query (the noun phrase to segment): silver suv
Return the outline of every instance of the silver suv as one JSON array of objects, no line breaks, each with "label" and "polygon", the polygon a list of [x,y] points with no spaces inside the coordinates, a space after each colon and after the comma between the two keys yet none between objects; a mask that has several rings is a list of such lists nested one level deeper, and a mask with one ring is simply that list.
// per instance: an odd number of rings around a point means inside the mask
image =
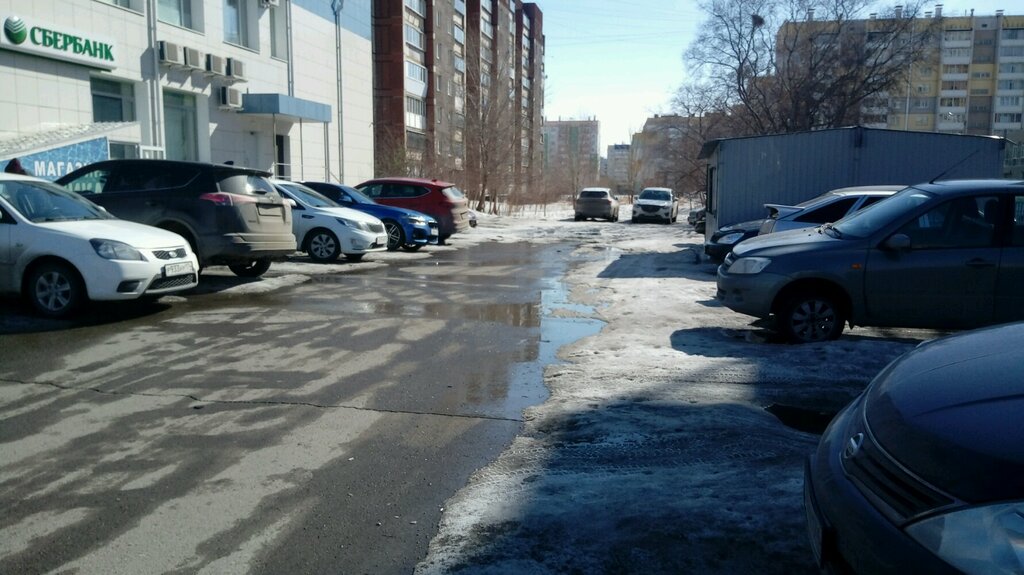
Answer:
[{"label": "silver suv", "polygon": [[906,189],[840,221],[811,229],[757,236],[736,246],[718,269],[717,299],[730,309],[759,318],[773,317],[777,328],[792,341],[807,342],[839,338],[847,322],[853,325],[934,328],[965,328],[1024,319],[1024,219],[1024,183],[999,180],[975,180],[921,184]]},{"label": "silver suv", "polygon": [[609,188],[597,187],[589,187],[581,190],[574,203],[575,221],[580,221],[587,218],[602,218],[612,222],[618,221],[619,213],[619,201]]}]

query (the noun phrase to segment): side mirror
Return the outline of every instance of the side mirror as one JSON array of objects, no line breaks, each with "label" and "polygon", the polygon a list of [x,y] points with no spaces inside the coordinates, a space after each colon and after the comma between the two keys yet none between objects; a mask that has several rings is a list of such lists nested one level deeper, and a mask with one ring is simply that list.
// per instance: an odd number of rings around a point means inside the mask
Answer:
[{"label": "side mirror", "polygon": [[911,246],[911,241],[910,237],[904,234],[895,234],[884,241],[882,245],[885,249],[895,251],[908,250]]}]

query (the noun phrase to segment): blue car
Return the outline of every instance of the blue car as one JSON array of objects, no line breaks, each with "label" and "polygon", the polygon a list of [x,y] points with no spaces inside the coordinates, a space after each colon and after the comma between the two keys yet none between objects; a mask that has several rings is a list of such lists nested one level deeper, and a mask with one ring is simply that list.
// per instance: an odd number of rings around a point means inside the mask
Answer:
[{"label": "blue car", "polygon": [[415,251],[428,244],[438,244],[438,223],[432,216],[408,209],[379,204],[352,187],[334,183],[306,181],[301,183],[317,191],[345,207],[357,210],[375,216],[383,222],[388,236],[387,251],[394,251],[400,248],[409,251]]}]

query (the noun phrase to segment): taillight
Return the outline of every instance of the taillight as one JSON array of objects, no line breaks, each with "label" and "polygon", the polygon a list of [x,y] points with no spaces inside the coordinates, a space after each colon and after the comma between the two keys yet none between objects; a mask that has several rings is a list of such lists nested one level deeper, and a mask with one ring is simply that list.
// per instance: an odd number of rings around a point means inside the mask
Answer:
[{"label": "taillight", "polygon": [[202,194],[199,199],[209,201],[219,206],[228,206],[257,203],[258,201],[255,197],[220,192],[210,193]]}]

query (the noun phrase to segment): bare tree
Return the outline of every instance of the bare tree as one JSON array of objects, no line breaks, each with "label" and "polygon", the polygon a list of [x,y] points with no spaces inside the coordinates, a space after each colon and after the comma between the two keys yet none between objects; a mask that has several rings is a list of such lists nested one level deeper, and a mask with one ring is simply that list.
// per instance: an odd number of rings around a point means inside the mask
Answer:
[{"label": "bare tree", "polygon": [[695,67],[698,85],[720,87],[715,96],[723,112],[738,118],[745,133],[766,134],[835,127],[859,123],[862,104],[874,98],[880,98],[904,85],[912,65],[925,59],[934,45],[936,22],[915,18],[923,2],[911,3],[899,10],[893,8],[873,18],[866,18],[872,0],[700,0],[707,17],[686,54],[687,61]]}]

